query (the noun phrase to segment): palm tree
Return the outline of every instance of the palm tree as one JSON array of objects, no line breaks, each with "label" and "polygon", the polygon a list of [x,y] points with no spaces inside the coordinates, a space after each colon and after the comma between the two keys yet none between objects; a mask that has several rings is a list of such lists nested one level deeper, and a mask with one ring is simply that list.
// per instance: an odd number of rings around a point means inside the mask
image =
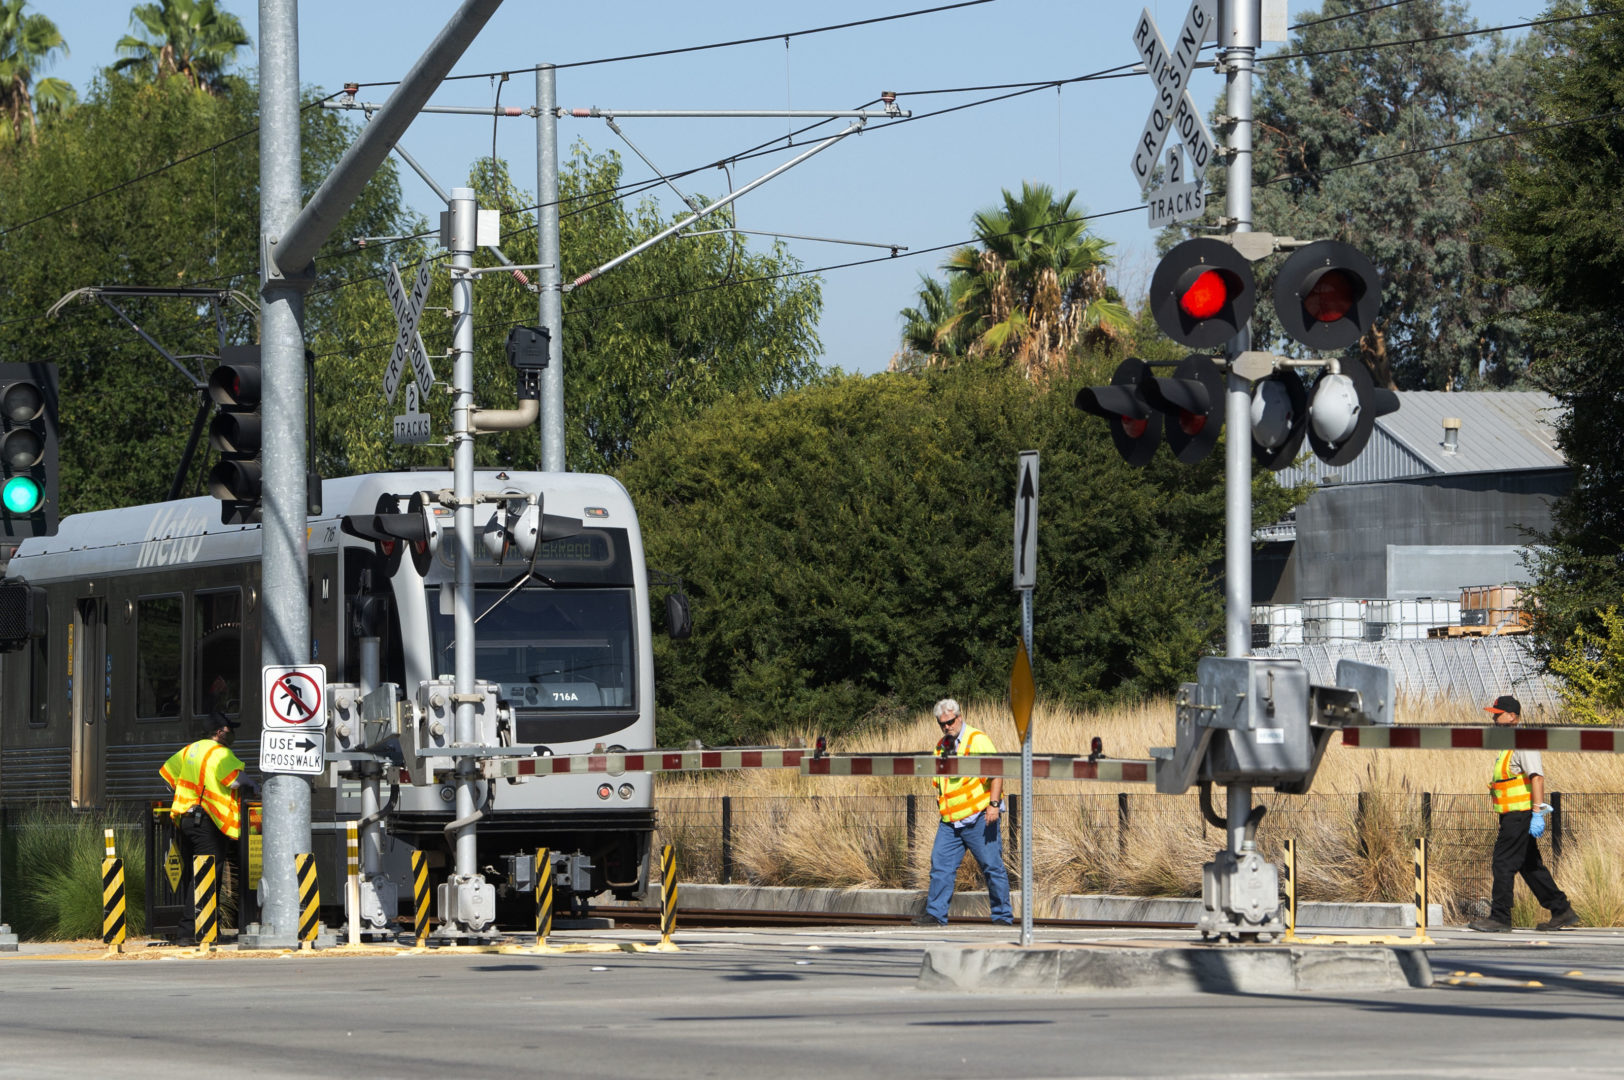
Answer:
[{"label": "palm tree", "polygon": [[953,278],[945,285],[937,279],[921,274],[919,306],[902,310],[898,313],[903,320],[902,348],[891,360],[890,371],[914,370],[921,367],[938,366],[963,358],[968,344],[960,328],[963,319],[957,310],[964,278]]},{"label": "palm tree", "polygon": [[124,35],[115,47],[123,58],[114,65],[115,71],[133,70],[155,81],[170,75],[183,75],[194,88],[216,93],[223,87],[225,67],[233,61],[238,50],[251,42],[238,17],[217,8],[215,0],[161,0],[157,3],[138,4],[132,11],[131,23],[145,29],[146,37]]},{"label": "palm tree", "polygon": [[1003,205],[976,213],[972,221],[980,246],[959,248],[945,262],[957,297],[958,321],[953,328],[968,339],[970,355],[1002,356],[1017,364],[1030,379],[1045,379],[1064,363],[1073,347],[1087,337],[1108,338],[1132,328],[1133,320],[1127,308],[1107,288],[1103,269],[1110,263],[1108,240],[1089,234],[1080,211],[1074,211],[1075,190],[1058,199],[1047,185],[1023,183],[1019,197],[1003,190]]},{"label": "palm tree", "polygon": [[23,13],[28,0],[0,0],[0,140],[20,141],[26,126],[31,141],[37,142],[36,112],[64,111],[76,101],[75,90],[63,80],[52,78],[33,81],[34,73],[54,61],[56,53],[67,54],[68,48],[55,24],[43,15]]}]

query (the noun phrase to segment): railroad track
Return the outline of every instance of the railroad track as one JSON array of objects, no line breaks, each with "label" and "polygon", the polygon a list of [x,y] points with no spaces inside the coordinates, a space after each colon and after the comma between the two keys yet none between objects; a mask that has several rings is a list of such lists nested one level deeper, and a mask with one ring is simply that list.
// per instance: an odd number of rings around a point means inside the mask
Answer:
[{"label": "railroad track", "polygon": [[[677,927],[834,926],[901,927],[910,925],[911,916],[868,913],[682,908],[677,913]],[[1188,922],[1168,922],[1093,920],[1034,918],[1033,926],[1048,929],[1192,929],[1195,924]],[[601,907],[590,910],[591,916],[611,918],[624,923],[658,925],[661,910],[653,907]],[[992,925],[989,917],[954,917],[953,925]]]}]

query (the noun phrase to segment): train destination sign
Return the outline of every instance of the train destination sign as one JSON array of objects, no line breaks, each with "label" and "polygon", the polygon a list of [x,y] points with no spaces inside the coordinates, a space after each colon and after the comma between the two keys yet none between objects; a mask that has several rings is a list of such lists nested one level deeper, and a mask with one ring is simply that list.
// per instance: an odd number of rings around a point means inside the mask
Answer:
[{"label": "train destination sign", "polygon": [[325,731],[327,725],[326,704],[324,698],[326,673],[324,665],[285,666],[267,665],[262,670],[262,723],[267,732],[278,728],[302,731]]}]

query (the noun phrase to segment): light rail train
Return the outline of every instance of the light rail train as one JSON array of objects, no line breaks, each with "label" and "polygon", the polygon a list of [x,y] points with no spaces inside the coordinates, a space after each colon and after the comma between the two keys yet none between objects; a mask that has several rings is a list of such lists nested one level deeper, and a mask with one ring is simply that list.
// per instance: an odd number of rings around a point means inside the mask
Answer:
[{"label": "light rail train", "polygon": [[[125,805],[142,810],[169,796],[157,772],[171,752],[197,738],[213,708],[241,720],[236,751],[255,769],[261,735],[261,646],[264,618],[260,525],[219,525],[219,503],[201,498],[67,516],[54,537],[25,540],[5,574],[34,588],[34,624],[26,645],[0,660],[0,802],[9,808],[51,801],[85,810]],[[479,470],[476,490],[539,496],[546,515],[579,520],[570,536],[541,543],[533,560],[475,545],[476,678],[497,684],[512,713],[502,741],[559,754],[654,747],[654,704],[649,581],[635,509],[619,481],[600,475]],[[377,677],[413,696],[421,682],[453,673],[453,545],[447,536],[429,559],[388,557],[380,545],[344,532],[342,522],[418,493],[452,488],[451,471],[362,475],[323,482],[324,512],[308,519],[310,662],[325,665],[328,682],[362,685],[362,635],[377,639]],[[650,773],[616,777],[552,776],[524,783],[490,782],[478,828],[479,864],[488,877],[543,847],[590,862],[590,883],[579,877],[576,900],[603,890],[628,899],[645,895],[654,815]],[[408,899],[409,851],[420,848],[443,876],[451,856],[443,829],[453,816],[453,784],[412,768],[388,799],[382,867]],[[324,897],[340,896],[343,824],[360,816],[360,784],[341,762],[314,779],[313,828]],[[498,911],[518,912],[528,911],[528,897],[514,887],[498,889]]]}]

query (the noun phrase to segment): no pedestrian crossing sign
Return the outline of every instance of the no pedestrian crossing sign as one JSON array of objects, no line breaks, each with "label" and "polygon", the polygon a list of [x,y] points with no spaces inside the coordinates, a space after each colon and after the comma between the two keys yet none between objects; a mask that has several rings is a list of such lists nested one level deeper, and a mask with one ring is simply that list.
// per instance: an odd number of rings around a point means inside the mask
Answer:
[{"label": "no pedestrian crossing sign", "polygon": [[263,694],[262,701],[263,727],[268,730],[279,728],[306,731],[325,731],[327,723],[324,695],[325,681],[325,665],[280,666],[268,665],[262,669]]}]

